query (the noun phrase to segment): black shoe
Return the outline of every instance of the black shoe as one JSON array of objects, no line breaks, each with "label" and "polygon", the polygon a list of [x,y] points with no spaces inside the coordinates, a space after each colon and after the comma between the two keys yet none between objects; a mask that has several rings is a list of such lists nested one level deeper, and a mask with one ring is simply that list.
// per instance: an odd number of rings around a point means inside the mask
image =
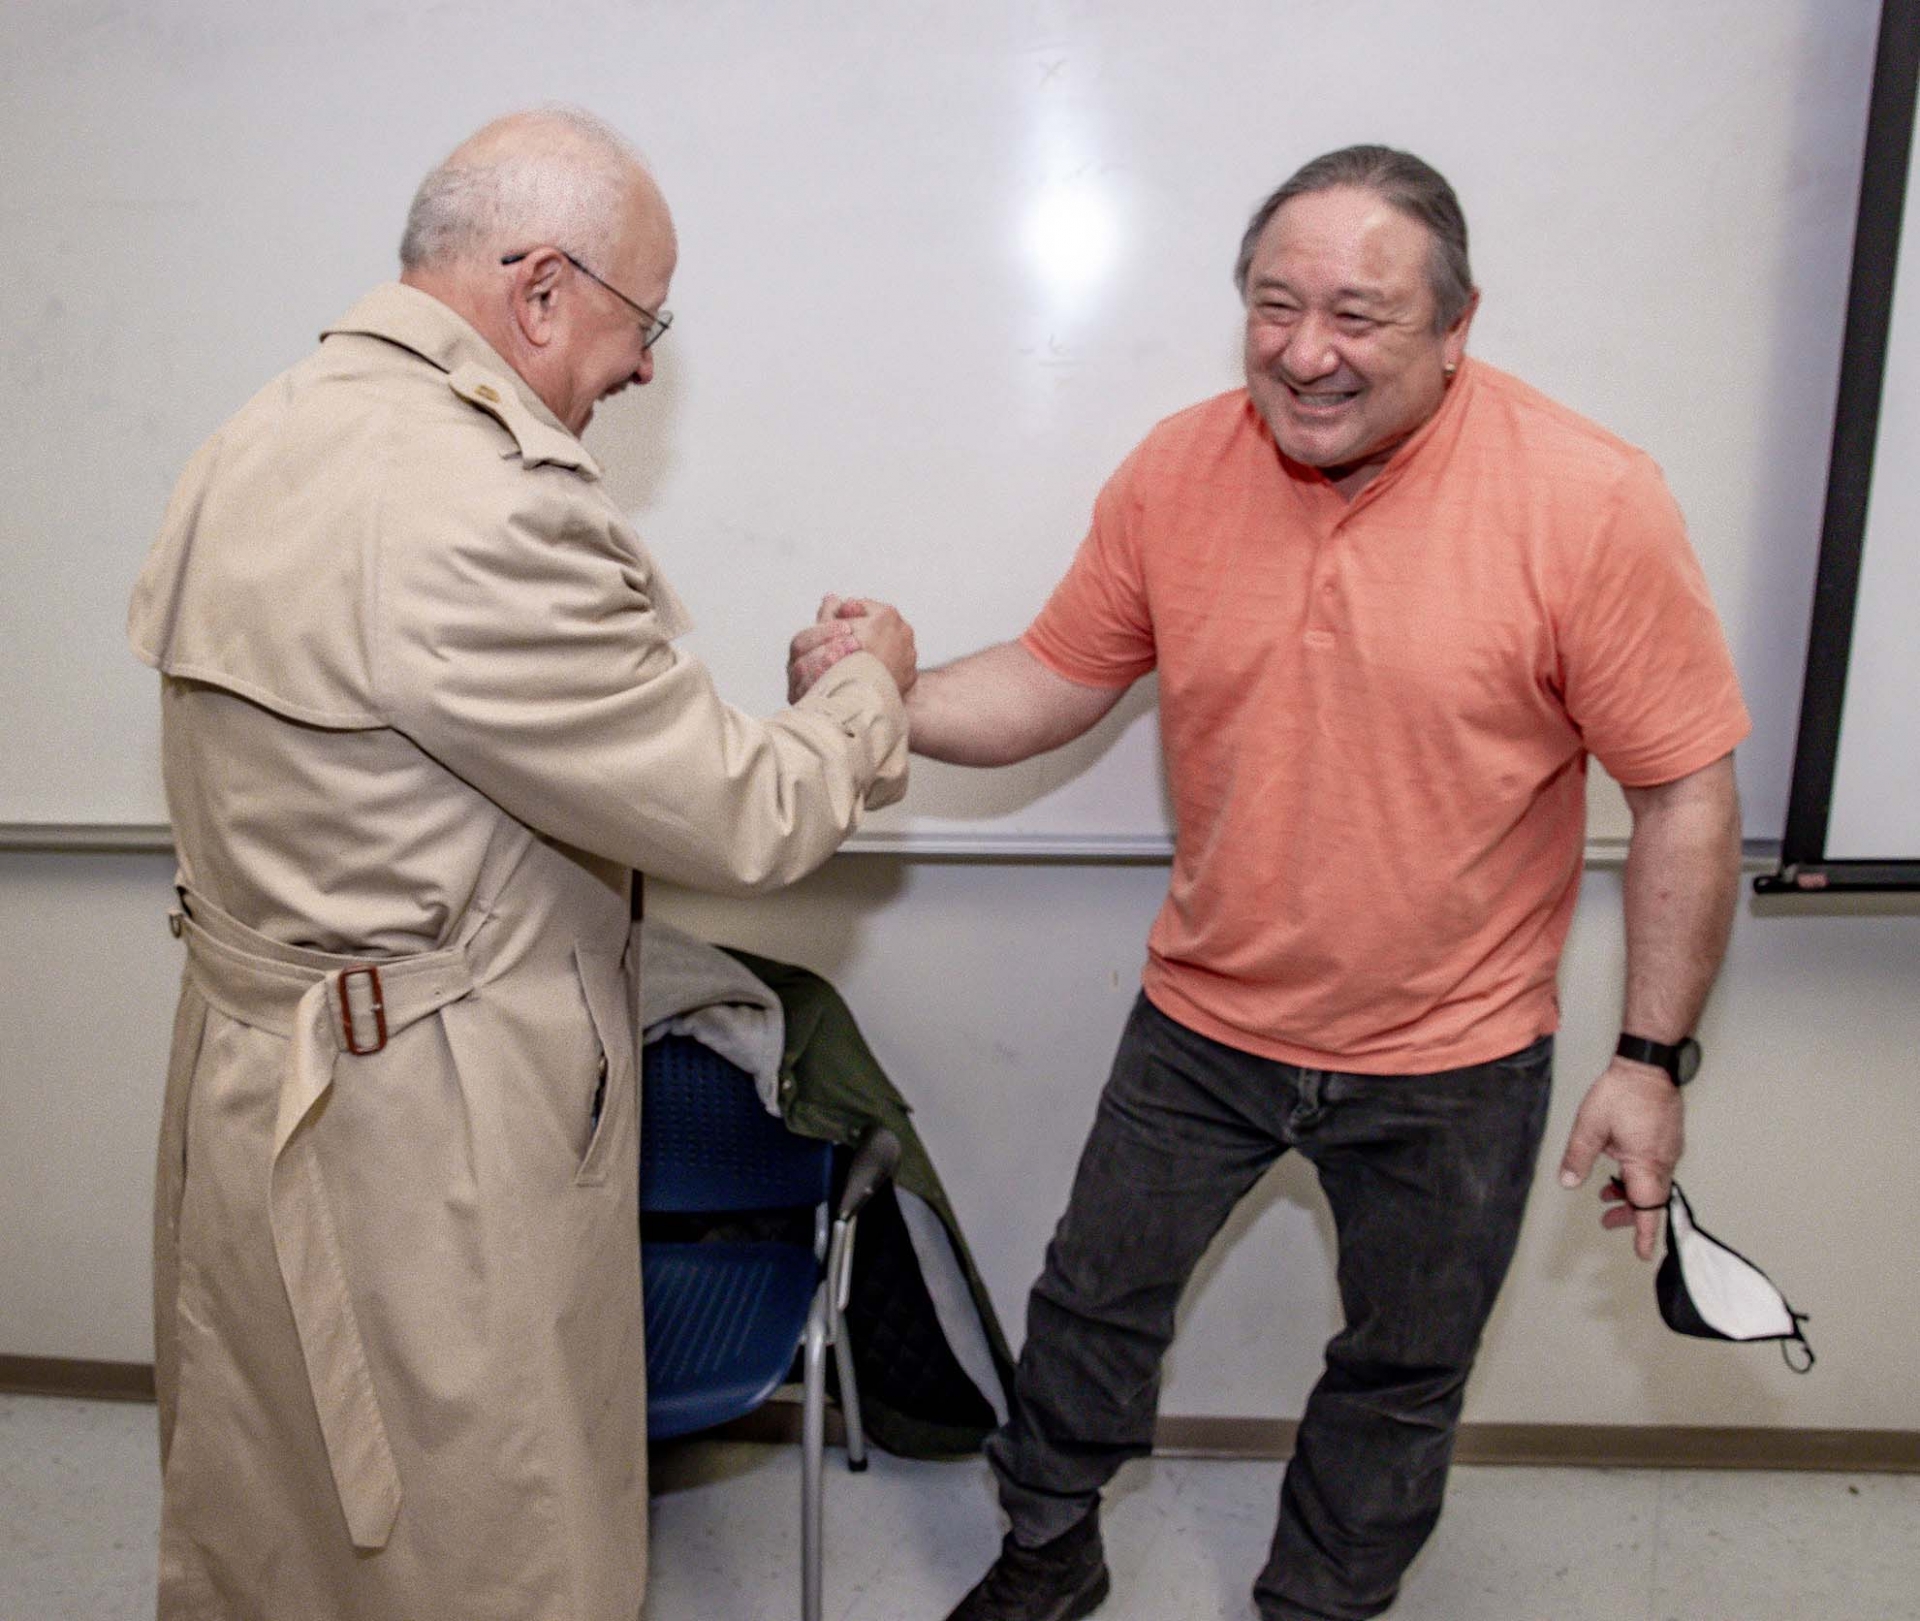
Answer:
[{"label": "black shoe", "polygon": [[1110,1584],[1095,1510],[1064,1534],[1036,1548],[1021,1547],[1010,1534],[1004,1539],[1001,1554],[985,1575],[950,1614],[946,1621],[1077,1621],[1092,1614],[1108,1595]]}]

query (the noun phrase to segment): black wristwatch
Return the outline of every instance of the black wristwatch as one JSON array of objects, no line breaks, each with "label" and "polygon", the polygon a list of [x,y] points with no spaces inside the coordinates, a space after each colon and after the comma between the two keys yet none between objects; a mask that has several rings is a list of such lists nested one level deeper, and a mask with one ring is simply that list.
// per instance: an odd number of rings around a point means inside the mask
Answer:
[{"label": "black wristwatch", "polygon": [[1683,1087],[1695,1077],[1701,1061],[1701,1049],[1697,1040],[1689,1036],[1676,1043],[1662,1043],[1628,1033],[1621,1033],[1616,1049],[1617,1056],[1663,1069],[1676,1087]]}]

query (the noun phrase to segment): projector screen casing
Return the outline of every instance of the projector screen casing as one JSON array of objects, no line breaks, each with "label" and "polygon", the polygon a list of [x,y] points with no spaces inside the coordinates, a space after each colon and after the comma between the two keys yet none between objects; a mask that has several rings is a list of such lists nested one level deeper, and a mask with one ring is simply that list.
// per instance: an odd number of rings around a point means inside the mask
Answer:
[{"label": "projector screen casing", "polygon": [[1758,880],[1764,891],[1920,888],[1920,682],[1911,625],[1920,601],[1920,356],[1920,272],[1902,292],[1896,276],[1902,259],[1920,263],[1920,245],[1906,242],[1920,231],[1920,212],[1904,209],[1914,152],[1916,82],[1920,75],[1920,3],[1889,0],[1883,11],[1868,129],[1833,448],[1793,777],[1778,872]]}]

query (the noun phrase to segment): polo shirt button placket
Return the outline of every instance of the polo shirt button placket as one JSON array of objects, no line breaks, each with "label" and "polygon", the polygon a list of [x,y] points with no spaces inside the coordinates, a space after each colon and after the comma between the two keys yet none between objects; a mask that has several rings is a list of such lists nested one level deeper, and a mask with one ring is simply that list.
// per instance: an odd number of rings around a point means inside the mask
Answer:
[{"label": "polo shirt button placket", "polygon": [[1312,645],[1329,646],[1334,639],[1330,618],[1333,601],[1337,593],[1336,581],[1329,570],[1323,570],[1319,576],[1318,587],[1310,600],[1308,639]]}]

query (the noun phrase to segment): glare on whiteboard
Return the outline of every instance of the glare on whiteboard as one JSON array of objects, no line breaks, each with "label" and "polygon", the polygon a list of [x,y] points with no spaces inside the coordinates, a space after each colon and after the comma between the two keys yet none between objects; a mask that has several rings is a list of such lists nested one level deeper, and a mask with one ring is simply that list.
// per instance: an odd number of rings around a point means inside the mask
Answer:
[{"label": "glare on whiteboard", "polygon": [[1034,204],[1027,221],[1026,246],[1045,290],[1056,300],[1080,302],[1097,289],[1110,273],[1117,254],[1119,233],[1117,211],[1111,197],[1096,184],[1081,182],[1046,187]]}]

